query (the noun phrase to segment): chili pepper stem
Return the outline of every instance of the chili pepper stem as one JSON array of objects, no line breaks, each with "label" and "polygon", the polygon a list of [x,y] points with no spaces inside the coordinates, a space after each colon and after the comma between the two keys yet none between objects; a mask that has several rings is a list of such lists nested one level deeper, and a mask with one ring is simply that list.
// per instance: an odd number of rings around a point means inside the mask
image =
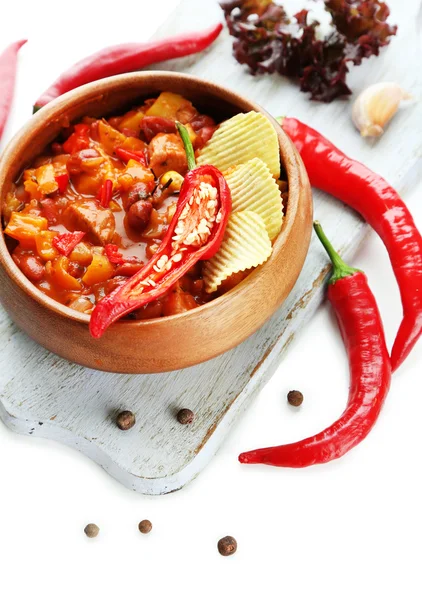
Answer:
[{"label": "chili pepper stem", "polygon": [[179,133],[182,139],[184,146],[187,158],[188,166],[189,171],[190,171],[196,168],[196,164],[195,155],[193,147],[188,131],[184,125],[179,122],[176,122],[176,126]]},{"label": "chili pepper stem", "polygon": [[331,243],[325,234],[321,225],[318,221],[314,221],[314,229],[318,237],[329,256],[333,266],[333,273],[328,284],[332,284],[339,280],[361,271],[346,264],[340,256],[335,250]]}]

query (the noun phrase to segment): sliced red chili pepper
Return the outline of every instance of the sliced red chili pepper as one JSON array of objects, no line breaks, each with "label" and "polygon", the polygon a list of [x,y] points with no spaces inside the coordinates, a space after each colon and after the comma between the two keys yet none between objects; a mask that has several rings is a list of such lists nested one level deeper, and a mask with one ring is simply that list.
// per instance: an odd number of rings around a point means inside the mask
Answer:
[{"label": "sliced red chili pepper", "polygon": [[63,194],[66,190],[69,182],[69,175],[65,173],[66,174],[61,174],[56,176],[55,179],[59,187],[59,192]]},{"label": "sliced red chili pepper", "polygon": [[155,63],[175,58],[183,57],[203,51],[212,44],[222,30],[222,24],[219,23],[203,31],[187,33],[161,40],[144,43],[128,43],[106,48],[78,62],[60,76],[41,96],[34,105],[34,112],[49,102],[62,94],[82,85],[107,77],[138,70]]},{"label": "sliced red chili pepper", "polygon": [[63,150],[68,154],[72,154],[81,150],[88,148],[90,143],[89,136],[90,126],[86,124],[78,124],[74,126],[74,131],[66,141],[63,145]]},{"label": "sliced red chili pepper", "polygon": [[105,252],[107,257],[112,264],[118,265],[127,264],[125,263],[133,264],[141,262],[136,256],[130,257],[123,256],[119,249],[117,245],[113,244],[107,244],[105,247]]},{"label": "sliced red chili pepper", "polygon": [[25,44],[27,40],[22,40],[9,45],[6,49],[0,56],[0,73],[1,91],[0,114],[0,138],[1,138],[10,110],[14,93],[17,64],[17,57],[19,49]]},{"label": "sliced red chili pepper", "polygon": [[231,209],[231,196],[229,187],[221,172],[213,166],[207,165],[196,168],[193,148],[186,128],[178,123],[178,128],[183,140],[187,155],[189,171],[186,176],[179,195],[176,211],[165,236],[157,251],[146,265],[125,283],[100,301],[96,306],[91,316],[90,331],[93,337],[99,338],[111,324],[124,315],[154,300],[165,293],[200,260],[211,258],[217,251],[221,244]]},{"label": "sliced red chili pepper", "polygon": [[311,184],[339,199],[362,215],[384,242],[400,289],[403,312],[403,318],[392,349],[391,358],[393,371],[399,367],[408,355],[422,334],[422,238],[406,205],[395,190],[381,177],[359,162],[350,158],[319,133],[296,119],[286,118],[282,120],[282,126],[297,148],[302,158],[308,173]]},{"label": "sliced red chili pepper", "polygon": [[145,136],[148,143],[159,133],[176,133],[177,130],[175,121],[171,119],[163,117],[151,116],[145,116],[141,122],[141,130]]},{"label": "sliced red chili pepper", "polygon": [[118,158],[124,162],[128,162],[131,159],[139,162],[145,166],[147,166],[147,162],[145,154],[143,151],[134,151],[128,150],[122,147],[118,147],[115,149],[115,153]]},{"label": "sliced red chili pepper", "polygon": [[323,232],[320,225],[316,224],[315,229],[332,261],[334,269],[328,287],[328,297],[335,311],[345,345],[349,356],[351,384],[347,406],[341,417],[332,425],[316,435],[295,443],[251,451],[241,454],[238,459],[242,463],[256,463],[296,468],[309,466],[330,461],[342,456],[362,441],[374,426],[390,387],[391,375],[391,367],[381,319],[375,299],[368,285],[366,276],[361,272],[346,265],[335,251]]},{"label": "sliced red chili pepper", "polygon": [[85,232],[75,231],[76,232],[61,234],[53,238],[52,244],[58,251],[60,253],[65,256],[68,256],[85,235]]},{"label": "sliced red chili pepper", "polygon": [[108,208],[113,194],[113,182],[107,179],[103,182],[97,195],[97,199],[99,200],[100,204],[103,208]]}]

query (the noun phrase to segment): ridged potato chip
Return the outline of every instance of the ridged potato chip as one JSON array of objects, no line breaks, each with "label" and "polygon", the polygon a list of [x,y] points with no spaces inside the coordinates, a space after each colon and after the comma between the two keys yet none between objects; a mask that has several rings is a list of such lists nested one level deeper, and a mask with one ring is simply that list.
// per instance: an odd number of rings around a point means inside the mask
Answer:
[{"label": "ridged potato chip", "polygon": [[222,123],[210,140],[199,153],[197,161],[199,165],[210,164],[215,166],[221,171],[226,171],[232,166],[242,164],[256,157],[261,159],[268,167],[271,173],[277,180],[280,176],[280,153],[277,134],[274,128],[268,119],[260,113],[253,111],[246,113],[241,113]]},{"label": "ridged potato chip", "polygon": [[220,284],[231,275],[263,264],[272,253],[272,245],[263,220],[259,215],[252,211],[247,210],[232,213],[228,221],[222,244],[214,257],[205,263],[203,273],[206,291],[210,293],[215,292]]},{"label": "ridged potato chip", "polygon": [[249,210],[253,211],[262,217],[271,241],[275,240],[281,229],[283,218],[283,205],[280,190],[268,167],[260,158],[255,158],[228,171],[224,175],[230,189],[232,197],[232,208],[233,212],[244,210]]}]

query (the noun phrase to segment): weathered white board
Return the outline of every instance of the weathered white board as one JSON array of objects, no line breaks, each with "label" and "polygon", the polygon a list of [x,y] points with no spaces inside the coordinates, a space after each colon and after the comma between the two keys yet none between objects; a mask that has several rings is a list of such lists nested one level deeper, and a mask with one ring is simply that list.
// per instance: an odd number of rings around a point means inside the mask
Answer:
[{"label": "weathered white board", "polygon": [[[160,494],[177,490],[198,474],[218,449],[236,418],[271,374],[294,335],[308,321],[323,298],[322,286],[328,267],[325,255],[319,245],[313,241],[305,266],[298,282],[285,304],[260,331],[236,349],[208,363],[170,374],[143,376],[105,374],[70,364],[41,348],[19,331],[0,308],[0,417],[12,429],[21,433],[46,437],[65,443],[85,453],[126,486],[145,494]],[[422,135],[422,105],[417,102],[399,113],[383,138],[376,142],[361,140],[350,123],[350,101],[338,101],[328,106],[309,102],[296,86],[279,77],[251,77],[231,56],[231,39],[224,33],[213,48],[203,55],[157,67],[192,73],[231,87],[257,101],[275,115],[285,114],[299,117],[323,132],[345,149],[388,178],[406,196],[406,189],[421,173]],[[421,97],[419,57],[414,26],[418,0],[407,0],[403,9],[399,0],[390,0],[394,21],[400,24],[399,35],[378,60],[371,59],[351,74],[352,89],[358,90],[376,81],[389,80],[398,81],[417,98]],[[367,228],[356,215],[331,198],[315,192],[315,213],[338,249],[349,258],[363,237]],[[180,31],[204,27],[221,18],[221,11],[214,0],[183,0],[176,11],[156,35],[163,36]],[[137,425],[129,432],[119,432],[114,423],[115,416],[121,409],[131,409],[137,416]],[[182,407],[190,407],[197,415],[192,426],[179,426],[174,414]]]}]

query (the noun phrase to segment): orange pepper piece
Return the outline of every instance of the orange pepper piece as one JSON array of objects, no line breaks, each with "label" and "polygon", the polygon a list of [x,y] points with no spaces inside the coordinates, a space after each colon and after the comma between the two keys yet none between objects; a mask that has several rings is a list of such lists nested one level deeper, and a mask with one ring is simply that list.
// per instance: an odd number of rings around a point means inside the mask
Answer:
[{"label": "orange pepper piece", "polygon": [[99,254],[94,254],[92,261],[82,279],[83,283],[87,286],[91,286],[95,284],[104,282],[111,278],[114,272],[114,268],[113,266],[106,256]]},{"label": "orange pepper piece", "polygon": [[42,193],[47,195],[55,192],[59,189],[59,185],[55,178],[56,176],[55,170],[53,164],[47,164],[41,166],[37,168],[35,174],[38,184],[39,189]]},{"label": "orange pepper piece", "polygon": [[54,238],[57,234],[57,232],[48,230],[39,233],[35,238],[36,249],[38,254],[43,260],[48,261],[55,259],[59,255],[52,242]]},{"label": "orange pepper piece", "polygon": [[19,241],[30,240],[34,240],[40,232],[47,229],[48,225],[48,220],[42,217],[30,214],[22,214],[18,212],[12,212],[10,220],[4,232],[11,237]]},{"label": "orange pepper piece", "polygon": [[60,256],[54,260],[51,266],[51,278],[54,284],[66,290],[73,291],[77,291],[82,289],[82,284],[75,278],[71,276],[68,272],[69,261],[65,256]]}]

